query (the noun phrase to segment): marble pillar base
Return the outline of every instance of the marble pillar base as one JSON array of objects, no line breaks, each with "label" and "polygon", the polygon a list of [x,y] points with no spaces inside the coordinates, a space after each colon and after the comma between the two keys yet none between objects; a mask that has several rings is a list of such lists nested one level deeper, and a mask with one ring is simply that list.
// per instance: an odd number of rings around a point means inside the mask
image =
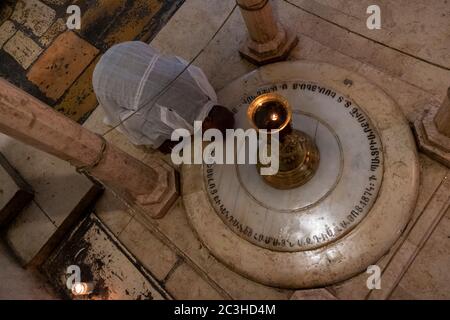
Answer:
[{"label": "marble pillar base", "polygon": [[295,33],[288,30],[283,29],[283,26],[280,25],[279,37],[285,38],[281,40],[277,38],[272,41],[268,43],[263,44],[259,44],[248,38],[246,42],[239,51],[240,55],[245,59],[258,66],[272,63],[286,60],[289,54],[294,48],[298,43],[298,38]]},{"label": "marble pillar base", "polygon": [[441,106],[437,104],[431,104],[425,109],[429,109],[422,116],[414,122],[414,128],[419,148],[423,152],[435,160],[450,168],[450,137],[447,136],[439,132],[436,126],[434,119],[438,111]]}]

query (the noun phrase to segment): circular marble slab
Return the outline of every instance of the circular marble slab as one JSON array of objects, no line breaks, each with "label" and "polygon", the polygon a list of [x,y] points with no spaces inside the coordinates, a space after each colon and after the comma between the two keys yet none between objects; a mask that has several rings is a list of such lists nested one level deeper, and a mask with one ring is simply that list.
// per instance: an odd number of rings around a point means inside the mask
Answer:
[{"label": "circular marble slab", "polygon": [[264,284],[280,287],[299,288],[322,286],[346,279],[362,271],[388,251],[405,226],[413,209],[417,196],[419,171],[415,146],[409,127],[398,107],[384,92],[357,74],[326,64],[299,61],[279,63],[261,68],[233,82],[219,93],[219,102],[236,112],[236,128],[249,128],[245,113],[248,105],[257,95],[267,92],[276,92],[287,98],[294,110],[293,127],[312,136],[320,152],[321,160],[315,176],[303,186],[289,190],[276,190],[264,183],[253,165],[184,165],[182,170],[184,203],[192,226],[201,240],[218,259],[241,274]]},{"label": "circular marble slab", "polygon": [[[254,244],[269,249],[283,251],[295,251],[312,249],[325,245],[344,235],[357,225],[369,212],[381,186],[383,153],[377,131],[362,109],[343,95],[327,87],[306,81],[285,81],[258,88],[250,95],[243,98],[244,103],[234,107],[236,114],[236,128],[250,129],[246,114],[248,103],[258,95],[265,92],[276,92],[287,98],[293,109],[293,128],[305,132],[314,140],[319,150],[321,158],[318,169],[313,178],[305,184],[297,188],[289,190],[278,190],[265,183],[258,173],[255,164],[246,164],[224,165],[220,164],[204,166],[204,177],[210,201],[224,223],[240,236]],[[245,149],[245,146],[236,146],[236,150]]]}]

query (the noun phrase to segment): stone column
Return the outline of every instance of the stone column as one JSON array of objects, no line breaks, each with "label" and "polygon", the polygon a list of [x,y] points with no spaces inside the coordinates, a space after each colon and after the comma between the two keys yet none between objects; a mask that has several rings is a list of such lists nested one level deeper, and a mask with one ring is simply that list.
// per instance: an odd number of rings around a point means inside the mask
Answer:
[{"label": "stone column", "polygon": [[176,199],[178,195],[175,171],[162,161],[156,160],[149,165],[144,164],[131,156],[110,144],[102,137],[84,128],[18,88],[4,80],[0,78],[0,132],[71,163],[74,166],[92,176],[117,192],[127,200],[136,204],[153,218],[159,218],[164,215]]},{"label": "stone column", "polygon": [[449,86],[444,101],[440,106],[434,103],[430,103],[426,108],[427,109],[423,116],[416,120],[414,124],[415,131],[420,149],[434,159],[449,167],[450,167],[450,88]]},{"label": "stone column", "polygon": [[257,65],[262,65],[279,61],[285,60],[290,52],[298,42],[298,37],[291,32],[287,31],[275,18],[270,0],[235,0],[240,8],[243,18],[247,27],[249,36],[245,44],[240,51],[241,56],[253,63]]}]

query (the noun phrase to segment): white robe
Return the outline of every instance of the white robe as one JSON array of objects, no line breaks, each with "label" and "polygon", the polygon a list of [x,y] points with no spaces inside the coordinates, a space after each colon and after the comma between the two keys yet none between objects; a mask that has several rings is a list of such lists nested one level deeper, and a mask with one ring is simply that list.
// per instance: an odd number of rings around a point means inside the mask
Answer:
[{"label": "white robe", "polygon": [[165,140],[170,139],[173,130],[179,128],[188,129],[192,134],[194,120],[203,121],[211,109],[217,102],[217,95],[202,70],[194,66],[190,66],[186,69],[188,63],[179,57],[173,56],[163,56],[146,43],[134,41],[119,44],[112,47],[104,54],[96,66],[93,75],[93,87],[100,105],[104,109],[106,116],[104,120],[106,124],[117,127],[136,145],[149,145],[155,148],[159,147]]}]

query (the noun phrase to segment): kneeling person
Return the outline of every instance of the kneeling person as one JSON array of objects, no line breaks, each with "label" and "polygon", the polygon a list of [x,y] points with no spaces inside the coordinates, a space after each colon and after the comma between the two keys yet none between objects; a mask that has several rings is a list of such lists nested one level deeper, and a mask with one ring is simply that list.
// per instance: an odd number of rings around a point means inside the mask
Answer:
[{"label": "kneeling person", "polygon": [[188,63],[179,57],[162,55],[150,46],[142,42],[132,41],[113,46],[104,54],[96,66],[93,75],[93,87],[100,105],[106,111],[105,123],[112,126],[117,126],[135,145],[147,145],[159,150],[164,153],[169,153],[173,147],[178,143],[170,140],[173,130],[183,128],[193,133],[193,127],[194,121],[203,121],[203,131],[212,128],[218,129],[224,133],[226,129],[234,127],[233,113],[224,107],[218,105],[216,94],[202,70],[194,66],[188,67]]}]

